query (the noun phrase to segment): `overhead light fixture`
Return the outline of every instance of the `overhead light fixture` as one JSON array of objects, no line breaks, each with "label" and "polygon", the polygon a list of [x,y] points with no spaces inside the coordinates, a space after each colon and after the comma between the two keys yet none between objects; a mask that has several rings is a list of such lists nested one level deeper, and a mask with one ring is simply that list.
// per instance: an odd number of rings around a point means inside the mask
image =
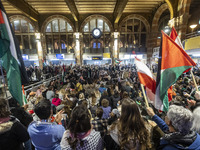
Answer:
[{"label": "overhead light fixture", "polygon": [[193,29],[197,27],[197,24],[194,24],[189,26],[191,27],[189,28]]}]

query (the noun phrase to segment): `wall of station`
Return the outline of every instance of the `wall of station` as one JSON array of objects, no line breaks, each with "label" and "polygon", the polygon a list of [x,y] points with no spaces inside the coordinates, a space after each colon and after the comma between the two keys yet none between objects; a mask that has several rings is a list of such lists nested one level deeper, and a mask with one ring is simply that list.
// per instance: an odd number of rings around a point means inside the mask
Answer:
[{"label": "wall of station", "polygon": [[[151,16],[143,14],[123,14],[119,21],[118,26],[114,25],[114,19],[112,14],[98,14],[94,15],[88,14],[80,14],[78,22],[75,22],[71,14],[61,14],[57,15],[51,14],[44,14],[40,15],[38,22],[34,22],[27,19],[35,28],[35,33],[40,33],[40,37],[37,41],[37,52],[40,57],[36,58],[36,54],[27,54],[29,59],[25,60],[27,65],[34,64],[38,65],[45,61],[50,62],[48,63],[58,64],[62,63],[67,64],[88,64],[101,62],[103,64],[109,63],[113,63],[115,58],[123,60],[123,62],[130,63],[135,52],[134,46],[129,47],[128,43],[123,43],[121,42],[123,35],[126,40],[131,37],[127,33],[123,33],[121,28],[122,24],[130,18],[139,19],[144,25],[146,29],[145,33],[146,35],[145,43],[146,49],[145,51],[140,50],[135,53],[145,61],[151,61],[152,55],[154,53],[153,49],[159,46],[160,40],[158,37],[160,36],[159,25],[161,19],[168,9],[170,18],[168,25],[173,26],[177,29],[179,35],[183,40],[187,31],[188,20],[189,16],[189,9],[191,1],[189,0],[175,1],[177,2],[172,3],[171,0],[166,0],[165,3],[161,4],[159,8],[153,13],[155,14]],[[87,53],[83,52],[85,45],[85,33],[83,33],[82,29],[85,24],[93,18],[97,18],[99,17],[105,20],[110,28],[110,32],[108,33],[110,37],[110,43],[108,44],[109,50],[107,53],[110,53],[110,58],[102,56],[106,52],[98,53]],[[71,44],[72,50],[71,54],[67,53],[63,53],[62,51],[54,53],[49,53],[46,36],[45,30],[49,22],[57,17],[62,18],[68,22],[74,30],[69,37],[67,33],[67,38],[71,38],[73,41]],[[102,60],[92,60],[93,57],[102,57]],[[122,45],[124,46],[125,52],[120,50]],[[10,17],[12,20],[17,15],[11,15]],[[64,57],[59,59],[56,54],[57,54]],[[21,15],[22,19],[27,17]],[[53,37],[55,33],[51,33],[52,37]],[[16,17],[20,18],[20,14]],[[136,42],[132,38],[131,41]],[[90,43],[89,48],[92,47]],[[196,48],[200,47],[198,44]],[[138,34],[143,34],[142,32]]]}]

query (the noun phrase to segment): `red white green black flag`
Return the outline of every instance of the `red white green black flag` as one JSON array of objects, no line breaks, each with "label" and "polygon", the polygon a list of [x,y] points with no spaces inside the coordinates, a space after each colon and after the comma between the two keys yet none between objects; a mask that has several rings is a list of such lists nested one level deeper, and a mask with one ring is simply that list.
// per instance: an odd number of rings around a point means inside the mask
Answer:
[{"label": "red white green black flag", "polygon": [[14,35],[7,16],[2,4],[0,0],[0,58],[2,62],[2,65],[6,71],[7,75],[7,77],[8,87],[11,94],[19,103],[21,105],[23,104],[22,99],[21,77],[24,79],[23,82],[28,82],[27,76],[25,71],[24,64],[22,59],[21,54],[19,50],[19,45],[16,44],[16,39],[15,41]]},{"label": "red white green black flag", "polygon": [[167,92],[171,85],[172,85],[176,82],[178,78],[182,73],[196,65],[196,64],[191,58],[176,42],[163,32],[162,33],[162,40],[160,48],[159,60],[157,77],[156,86],[156,90],[155,107],[160,110],[167,111],[169,107],[168,97]]}]

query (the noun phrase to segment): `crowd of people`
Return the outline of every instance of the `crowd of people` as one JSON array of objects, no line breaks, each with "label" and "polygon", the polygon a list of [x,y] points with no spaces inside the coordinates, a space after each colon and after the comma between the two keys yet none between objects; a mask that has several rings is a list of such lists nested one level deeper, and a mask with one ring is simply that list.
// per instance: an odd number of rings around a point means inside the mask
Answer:
[{"label": "crowd of people", "polygon": [[[146,107],[135,66],[122,66],[117,65],[113,66],[60,66],[60,73],[63,72],[63,78],[52,81],[48,86],[42,85],[36,91],[32,91],[28,94],[27,99],[28,103],[22,107],[13,99],[8,100],[0,99],[0,149],[5,150],[20,150],[25,149],[29,150],[33,149],[38,150],[71,150],[75,149],[80,150],[113,150],[117,149],[132,150],[153,150],[157,149],[170,150],[186,149],[191,150],[200,150],[200,125],[199,121],[200,117],[200,93],[195,87],[190,73],[182,75],[173,86],[172,99],[169,103],[170,104],[168,112],[163,112],[155,109],[153,105]],[[196,68],[193,70],[198,85],[200,85],[200,69]]]},{"label": "crowd of people", "polygon": [[44,65],[42,70],[41,68],[37,66],[33,67],[33,66],[26,67],[27,76],[30,82],[31,81],[42,81],[40,80],[48,78],[54,76],[55,76],[61,73],[62,71],[62,66],[60,65]]}]

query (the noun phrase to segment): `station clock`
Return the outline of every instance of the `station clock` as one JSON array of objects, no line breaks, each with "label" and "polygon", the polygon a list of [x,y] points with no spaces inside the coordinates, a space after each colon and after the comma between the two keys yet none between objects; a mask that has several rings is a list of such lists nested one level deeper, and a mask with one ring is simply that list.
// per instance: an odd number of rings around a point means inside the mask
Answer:
[{"label": "station clock", "polygon": [[102,33],[100,29],[99,28],[95,28],[92,30],[92,34],[95,39],[99,39],[101,37]]}]

